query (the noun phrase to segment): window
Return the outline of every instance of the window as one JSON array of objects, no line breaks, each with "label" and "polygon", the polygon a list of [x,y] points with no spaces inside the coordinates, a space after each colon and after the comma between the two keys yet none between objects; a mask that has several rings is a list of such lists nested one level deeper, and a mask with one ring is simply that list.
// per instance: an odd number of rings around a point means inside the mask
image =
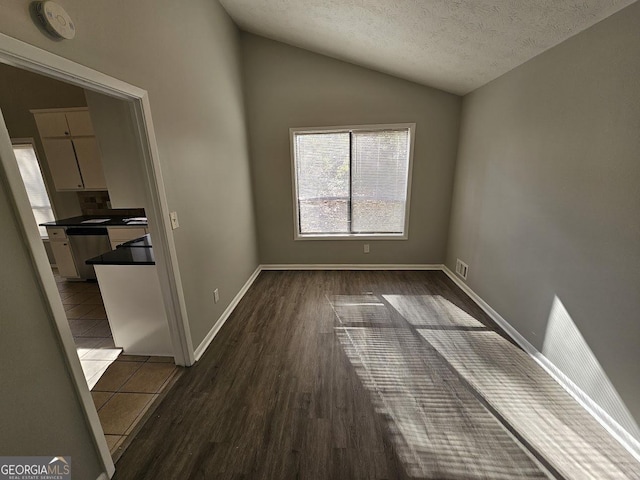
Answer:
[{"label": "window", "polygon": [[415,124],[397,124],[353,127],[334,127],[310,129],[291,129],[294,185],[295,219],[295,239],[380,237],[406,239],[409,202],[410,178]]},{"label": "window", "polygon": [[[13,149],[17,162],[27,193],[36,222],[38,224],[55,220],[53,212],[43,178],[33,144],[31,140],[21,141],[14,141]],[[39,226],[39,231],[42,238],[47,238],[46,227]]]}]

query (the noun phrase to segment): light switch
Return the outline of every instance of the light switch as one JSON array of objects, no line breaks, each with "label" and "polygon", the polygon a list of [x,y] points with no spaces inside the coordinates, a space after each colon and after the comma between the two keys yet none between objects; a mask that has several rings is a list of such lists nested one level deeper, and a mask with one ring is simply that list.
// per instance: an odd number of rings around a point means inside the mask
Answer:
[{"label": "light switch", "polygon": [[173,211],[175,212],[170,212],[170,217],[172,229],[176,230],[179,226],[178,218],[177,216],[177,212]]}]

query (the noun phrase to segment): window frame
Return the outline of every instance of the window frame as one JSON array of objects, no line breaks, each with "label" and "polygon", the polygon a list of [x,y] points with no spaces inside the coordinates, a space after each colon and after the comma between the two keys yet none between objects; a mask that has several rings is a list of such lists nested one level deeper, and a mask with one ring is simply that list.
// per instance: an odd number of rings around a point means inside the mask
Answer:
[{"label": "window frame", "polygon": [[[54,219],[58,219],[57,215],[52,197],[42,164],[39,155],[36,143],[34,137],[27,137],[25,138],[11,138],[12,150],[14,146],[29,145],[32,147],[44,185]],[[49,240],[48,234],[42,235],[41,233],[40,238],[43,240]],[[24,180],[20,174],[20,178],[24,185]],[[29,198],[29,204],[32,210],[31,203]]]},{"label": "window frame", "polygon": [[[414,149],[416,123],[396,123],[391,124],[346,125],[342,126],[314,127],[298,127],[289,129],[293,202],[293,214],[294,240],[408,240],[409,232],[409,221]],[[375,131],[394,130],[409,129],[409,135],[407,189],[403,233],[395,234],[386,233],[376,234],[368,233],[364,234],[350,233],[300,234],[298,186],[295,152],[295,142],[296,134],[303,133],[307,134],[320,133],[344,133],[356,131]]]}]

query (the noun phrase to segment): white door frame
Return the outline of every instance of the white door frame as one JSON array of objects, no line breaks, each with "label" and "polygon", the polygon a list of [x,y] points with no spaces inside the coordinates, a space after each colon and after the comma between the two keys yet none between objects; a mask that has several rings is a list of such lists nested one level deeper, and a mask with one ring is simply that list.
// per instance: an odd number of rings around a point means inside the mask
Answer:
[{"label": "white door frame", "polygon": [[[158,150],[151,115],[149,99],[146,91],[77,63],[0,33],[0,62],[56,79],[90,90],[129,102],[134,116],[144,169],[147,204],[146,212],[154,243],[154,253],[169,325],[176,364],[188,366],[195,362],[174,241],[169,219],[169,210],[160,167]],[[30,206],[14,155],[5,123],[0,111],[0,175],[5,179],[11,194],[22,232],[31,253],[36,273],[40,279],[42,291],[48,301],[75,388],[94,438],[97,449],[109,478],[114,474],[115,469],[94,404],[83,373],[63,307],[42,241],[32,215]]]}]

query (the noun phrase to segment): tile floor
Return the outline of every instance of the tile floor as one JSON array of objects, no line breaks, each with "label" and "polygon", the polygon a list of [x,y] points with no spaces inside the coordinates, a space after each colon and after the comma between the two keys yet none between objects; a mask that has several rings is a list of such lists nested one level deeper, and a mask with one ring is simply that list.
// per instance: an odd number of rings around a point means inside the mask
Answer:
[{"label": "tile floor", "polygon": [[122,349],[115,347],[98,284],[93,282],[71,282],[59,277],[54,268],[54,274],[84,373],[93,397],[111,454],[116,459],[126,447],[128,438],[137,428],[161,393],[173,383],[179,370],[174,364],[172,357],[157,357],[126,355],[122,354]]},{"label": "tile floor", "polygon": [[121,355],[118,359],[110,365],[91,391],[105,435],[108,445],[113,456],[120,453],[128,437],[134,430],[158,397],[173,381],[178,369],[173,363],[173,359],[169,357],[150,357]]}]

